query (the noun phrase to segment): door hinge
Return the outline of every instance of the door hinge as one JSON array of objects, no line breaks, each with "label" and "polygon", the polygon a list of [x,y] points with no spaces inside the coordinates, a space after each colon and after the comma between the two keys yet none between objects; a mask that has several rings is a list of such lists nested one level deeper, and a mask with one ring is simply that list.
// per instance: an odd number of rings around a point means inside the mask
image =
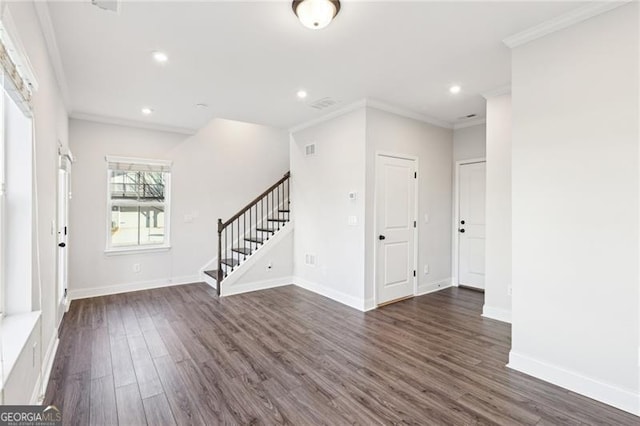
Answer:
[{"label": "door hinge", "polygon": [[417,179],[417,172],[414,172],[414,178]]},{"label": "door hinge", "polygon": [[416,277],[416,270],[413,270],[413,276]]},{"label": "door hinge", "polygon": [[417,228],[417,221],[414,221],[414,228]]},{"label": "door hinge", "polygon": [[65,288],[64,291],[64,296],[66,299],[67,295],[67,288]]}]

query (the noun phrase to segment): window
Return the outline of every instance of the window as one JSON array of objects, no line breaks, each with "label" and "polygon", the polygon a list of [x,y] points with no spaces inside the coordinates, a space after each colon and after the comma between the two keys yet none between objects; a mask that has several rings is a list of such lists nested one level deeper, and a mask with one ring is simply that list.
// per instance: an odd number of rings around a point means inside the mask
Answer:
[{"label": "window", "polygon": [[169,248],[170,187],[171,169],[171,163],[166,161],[133,159],[114,157],[107,157],[108,171],[108,214],[107,251],[132,251],[161,248]]}]

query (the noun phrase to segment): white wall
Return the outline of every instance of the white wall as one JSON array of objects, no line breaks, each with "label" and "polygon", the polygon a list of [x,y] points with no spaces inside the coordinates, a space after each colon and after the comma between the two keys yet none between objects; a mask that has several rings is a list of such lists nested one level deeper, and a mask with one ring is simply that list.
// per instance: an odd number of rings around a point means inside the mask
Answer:
[{"label": "white wall", "polygon": [[511,316],[511,172],[511,95],[503,95],[495,97],[487,98],[486,151],[486,219],[485,262],[485,299],[483,311],[483,316],[503,321],[510,322]]},{"label": "white wall", "polygon": [[638,390],[639,238],[639,109],[638,105],[639,83],[638,3],[631,3],[513,50],[513,344],[509,366],[640,415]]},{"label": "white wall", "polygon": [[[287,133],[273,128],[221,119],[215,119],[193,137],[175,134],[71,119],[70,131],[71,149],[77,159],[72,172],[72,198],[70,209],[70,293],[72,298],[82,297],[161,285],[199,281],[198,270],[217,255],[217,218],[227,219],[285,174],[289,165]],[[172,160],[171,215],[171,250],[162,252],[119,255],[106,255],[106,168],[105,155]],[[139,274],[133,271],[133,263],[141,264]],[[185,214],[194,218],[191,222],[185,221]]]},{"label": "white wall", "polygon": [[[41,309],[41,317],[29,339],[28,344],[19,357],[11,374],[6,379],[3,397],[5,403],[29,403],[32,396],[38,397],[40,392],[37,388],[42,366],[40,360],[44,363],[48,363],[57,335],[56,311],[57,307],[56,286],[56,256],[57,244],[56,237],[51,231],[51,227],[56,218],[57,166],[57,156],[58,142],[67,147],[67,115],[53,71],[34,7],[32,2],[16,2],[5,4],[11,14],[20,39],[26,51],[37,78],[39,88],[33,97],[33,111],[35,124],[36,158],[37,169],[36,173],[38,208],[36,215],[38,224],[34,241],[34,261],[36,250],[39,255],[40,270],[38,274],[35,260],[33,270],[32,297],[33,309]],[[35,367],[32,361],[32,344],[36,342],[36,360]],[[38,278],[42,280],[42,292],[39,291]]]},{"label": "white wall", "polygon": [[[404,154],[418,158],[419,166],[418,265],[418,291],[424,292],[450,285],[451,259],[452,131],[374,108],[364,106],[356,110],[293,133],[291,137],[292,186],[292,209],[295,222],[294,241],[294,283],[361,310],[374,308],[375,232],[374,216],[375,162],[377,152]],[[305,146],[316,142],[317,154],[312,157],[305,157]],[[317,255],[317,263],[315,267],[305,265],[305,254]],[[355,216],[358,222],[355,226],[348,225],[348,216]],[[357,192],[357,198],[353,202],[348,199],[349,192]],[[426,263],[431,270],[427,275],[423,273]],[[430,221],[425,223],[427,213]]]},{"label": "white wall", "polygon": [[[453,134],[451,130],[369,107],[366,111],[367,141],[367,163],[366,167],[367,179],[366,201],[367,219],[365,242],[366,246],[366,299],[373,302],[375,285],[374,278],[375,264],[374,249],[376,242],[376,230],[374,221],[375,167],[377,152],[403,154],[418,158],[418,262],[417,268],[418,292],[422,293],[451,285],[452,172]],[[425,265],[429,265],[429,274],[424,273]],[[424,220],[428,215],[428,223]]]},{"label": "white wall", "polygon": [[[364,240],[365,210],[365,109],[361,108],[347,114],[291,134],[291,171],[292,175],[291,196],[292,217],[295,225],[294,240],[294,283],[359,309],[364,309],[365,244]],[[305,145],[316,143],[316,156],[305,157]],[[318,263],[314,266],[305,266],[305,254],[315,255]],[[348,225],[348,216],[357,216],[357,226]],[[354,191],[359,195],[355,201],[348,200],[348,193]]]},{"label": "white wall", "polygon": [[456,129],[453,132],[453,157],[454,161],[482,158],[486,157],[486,124],[480,124],[472,126]]}]

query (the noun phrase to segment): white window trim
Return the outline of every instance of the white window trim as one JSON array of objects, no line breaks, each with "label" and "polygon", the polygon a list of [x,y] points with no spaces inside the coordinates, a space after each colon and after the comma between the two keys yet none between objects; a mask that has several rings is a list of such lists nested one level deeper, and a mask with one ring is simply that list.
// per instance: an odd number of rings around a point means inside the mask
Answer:
[{"label": "white window trim", "polygon": [[[172,161],[166,160],[154,160],[131,157],[105,156],[106,164],[106,206],[105,210],[106,216],[106,247],[104,251],[106,255],[120,255],[148,253],[167,251],[171,248],[170,238],[171,218],[171,197]],[[111,213],[112,205],[110,183],[110,174],[109,163],[128,163],[153,166],[161,166],[168,167],[170,170],[167,174],[164,205],[165,209],[165,240],[163,244],[159,244],[140,246],[111,247]]]}]

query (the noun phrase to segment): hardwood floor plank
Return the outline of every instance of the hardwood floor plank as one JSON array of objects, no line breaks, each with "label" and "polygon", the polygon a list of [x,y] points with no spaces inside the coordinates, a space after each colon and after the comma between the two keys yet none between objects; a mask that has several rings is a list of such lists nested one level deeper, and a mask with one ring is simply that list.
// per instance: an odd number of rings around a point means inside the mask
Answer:
[{"label": "hardwood floor plank", "polygon": [[163,389],[159,378],[144,338],[141,334],[136,336],[129,336],[127,339],[131,352],[131,356],[137,382],[138,383],[141,396],[144,399],[163,393]]},{"label": "hardwood floor plank", "polygon": [[161,393],[143,400],[144,411],[145,411],[147,421],[149,425],[166,426],[176,425],[176,422],[174,418],[165,395]]},{"label": "hardwood floor plank", "polygon": [[137,384],[132,384],[116,388],[115,392],[116,394],[118,421],[120,425],[129,425],[133,426],[138,425],[146,425],[147,423],[142,401]]},{"label": "hardwood floor plank", "polygon": [[115,394],[115,388],[112,375],[96,378],[91,380],[90,411],[90,425],[102,425],[106,426],[113,425],[118,423],[116,399]]},{"label": "hardwood floor plank", "polygon": [[111,336],[110,341],[111,357],[112,361],[114,381],[116,388],[137,383],[136,375],[134,370],[127,338],[126,336],[121,336],[115,337]]},{"label": "hardwood floor plank", "polygon": [[173,360],[168,356],[153,359],[167,398],[171,407],[171,410],[178,424],[199,424],[204,425],[205,423],[199,411],[191,397],[189,390],[181,378],[177,368]]}]

